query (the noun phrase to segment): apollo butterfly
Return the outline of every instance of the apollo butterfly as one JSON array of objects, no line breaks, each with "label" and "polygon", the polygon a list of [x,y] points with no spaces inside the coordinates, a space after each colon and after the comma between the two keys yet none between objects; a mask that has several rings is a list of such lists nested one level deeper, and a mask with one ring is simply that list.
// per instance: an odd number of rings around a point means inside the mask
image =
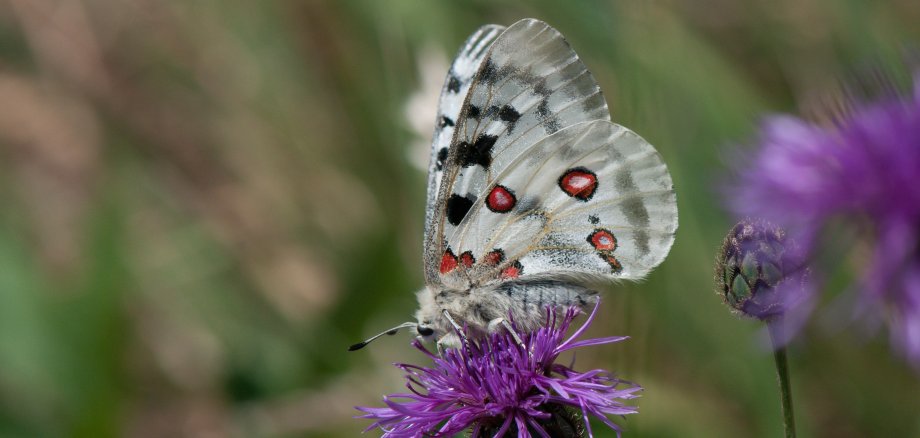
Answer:
[{"label": "apollo butterfly", "polygon": [[[668,169],[654,147],[630,130],[610,121],[609,110],[598,84],[560,33],[542,21],[526,18],[508,27],[489,25],[479,28],[465,43],[449,69],[441,94],[430,158],[424,240],[425,287],[417,294],[420,303],[415,322],[408,322],[380,334],[394,334],[399,328],[414,327],[421,338],[436,339],[441,346],[457,346],[457,326],[466,325],[468,333],[484,333],[501,328],[495,323],[511,317],[518,328],[529,331],[545,323],[546,307],[590,307],[597,299],[596,285],[615,279],[640,279],[665,259],[674,240],[677,224],[676,199]],[[361,348],[379,335],[350,348]]]}]

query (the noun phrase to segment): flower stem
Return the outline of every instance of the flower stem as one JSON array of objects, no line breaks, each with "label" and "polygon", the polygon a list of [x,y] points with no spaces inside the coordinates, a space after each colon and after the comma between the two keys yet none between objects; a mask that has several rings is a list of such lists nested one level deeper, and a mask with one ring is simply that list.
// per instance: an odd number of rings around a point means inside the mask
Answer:
[{"label": "flower stem", "polygon": [[784,344],[777,344],[781,339],[781,320],[768,324],[774,351],[774,356],[780,390],[783,417],[785,433],[786,438],[796,438],[794,414],[792,403],[792,399],[786,353],[786,349]]}]

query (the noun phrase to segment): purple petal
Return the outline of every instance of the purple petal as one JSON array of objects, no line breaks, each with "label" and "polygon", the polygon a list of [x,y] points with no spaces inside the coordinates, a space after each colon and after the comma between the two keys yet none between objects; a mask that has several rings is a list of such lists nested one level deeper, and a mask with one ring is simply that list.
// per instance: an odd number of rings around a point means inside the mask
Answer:
[{"label": "purple petal", "polygon": [[[477,437],[481,432],[484,420],[492,424],[497,420],[503,421],[498,434],[505,434],[514,423],[522,436],[530,436],[527,427],[541,436],[548,436],[537,420],[551,417],[546,406],[551,403],[579,408],[585,417],[593,416],[619,431],[608,415],[624,415],[638,412],[634,407],[624,405],[622,401],[634,398],[641,387],[616,379],[608,372],[599,369],[581,372],[555,362],[560,351],[621,341],[624,337],[577,340],[591,322],[597,311],[597,306],[588,319],[572,336],[564,340],[566,331],[577,314],[577,309],[568,309],[561,318],[553,309],[548,310],[547,319],[552,324],[523,335],[526,351],[508,333],[498,333],[474,340],[461,348],[448,350],[440,357],[430,355],[433,367],[403,364],[396,365],[405,372],[410,393],[393,395],[383,398],[387,408],[356,408],[364,414],[359,417],[376,421],[369,428],[382,428],[385,437],[429,435],[448,436],[470,428]],[[414,343],[418,349],[424,349],[420,344]]]}]

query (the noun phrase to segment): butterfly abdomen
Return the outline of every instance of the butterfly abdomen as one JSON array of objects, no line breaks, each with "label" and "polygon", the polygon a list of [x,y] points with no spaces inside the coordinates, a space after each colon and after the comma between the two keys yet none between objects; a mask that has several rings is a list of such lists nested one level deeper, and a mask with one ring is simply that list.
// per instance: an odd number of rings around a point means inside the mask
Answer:
[{"label": "butterfly abdomen", "polygon": [[529,329],[536,326],[532,323],[542,324],[547,308],[551,307],[560,309],[570,307],[587,308],[596,302],[597,292],[585,287],[566,282],[553,280],[533,280],[529,281],[513,281],[500,284],[495,287],[493,294],[506,297],[510,303],[506,314],[510,313],[516,322],[519,321]]}]

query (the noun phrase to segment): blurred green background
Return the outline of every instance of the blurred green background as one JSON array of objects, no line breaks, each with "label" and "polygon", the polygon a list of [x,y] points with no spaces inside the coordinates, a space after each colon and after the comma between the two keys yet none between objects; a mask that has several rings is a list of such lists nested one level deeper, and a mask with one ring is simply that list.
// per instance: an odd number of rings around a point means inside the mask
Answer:
[{"label": "blurred green background", "polygon": [[[622,421],[631,437],[777,437],[782,433],[772,357],[762,346],[758,324],[733,318],[713,292],[712,261],[731,220],[721,209],[714,190],[736,145],[750,140],[760,117],[769,112],[810,113],[834,79],[867,63],[896,58],[901,48],[920,42],[920,3],[914,1],[757,0],[528,2],[318,1],[6,0],[0,3],[0,418],[0,437],[356,437],[369,421],[352,419],[355,405],[380,405],[381,394],[402,391],[403,382],[392,361],[425,362],[404,333],[352,354],[344,350],[350,343],[407,319],[415,309],[414,291],[421,285],[421,247],[425,176],[423,171],[438,92],[450,58],[468,34],[484,23],[510,24],[523,17],[541,18],[562,31],[598,80],[616,120],[654,143],[670,166],[678,196],[681,224],[671,257],[643,283],[620,286],[607,294],[594,335],[632,335],[628,342],[580,351],[579,368],[606,367],[647,388],[638,402],[641,412]],[[790,349],[791,373],[801,437],[920,437],[920,378],[891,354],[884,332],[865,337],[860,330],[824,330],[816,321]]]}]

